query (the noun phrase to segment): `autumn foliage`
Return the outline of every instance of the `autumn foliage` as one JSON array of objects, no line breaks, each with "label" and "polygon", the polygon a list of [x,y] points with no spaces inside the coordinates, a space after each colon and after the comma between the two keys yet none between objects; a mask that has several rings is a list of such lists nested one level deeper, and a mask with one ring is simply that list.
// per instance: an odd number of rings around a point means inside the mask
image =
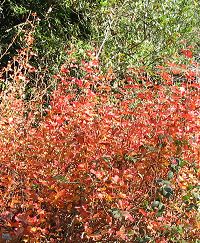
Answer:
[{"label": "autumn foliage", "polygon": [[[6,89],[1,92],[0,116],[0,206],[0,234],[2,242],[81,242],[154,242],[172,242],[173,237],[191,242],[198,238],[198,224],[195,200],[192,196],[196,191],[198,182],[199,138],[200,125],[199,120],[199,88],[197,66],[193,72],[186,66],[170,63],[164,67],[157,67],[158,82],[146,75],[143,70],[129,69],[125,79],[120,81],[116,80],[114,72],[110,68],[105,74],[101,70],[101,66],[93,52],[88,52],[85,59],[80,62],[72,58],[61,67],[61,72],[53,77],[57,84],[51,93],[49,103],[44,105],[44,100],[37,98],[27,102],[23,97],[23,86],[28,80],[26,74],[36,71],[30,66],[20,62],[17,70],[12,67],[2,71],[2,81],[6,71],[10,79]],[[184,52],[191,59],[191,53]],[[195,206],[187,210],[191,204]]]}]

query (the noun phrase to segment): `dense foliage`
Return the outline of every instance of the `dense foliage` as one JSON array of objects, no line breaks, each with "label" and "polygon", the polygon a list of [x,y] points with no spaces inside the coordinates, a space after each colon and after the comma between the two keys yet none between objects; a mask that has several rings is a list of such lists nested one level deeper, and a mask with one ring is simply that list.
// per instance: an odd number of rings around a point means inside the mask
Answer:
[{"label": "dense foliage", "polygon": [[153,242],[157,243],[178,242],[199,242],[199,175],[200,103],[199,99],[200,83],[199,64],[194,57],[198,52],[198,34],[199,4],[196,0],[160,1],[71,1],[49,1],[4,0],[0,5],[1,23],[3,27],[1,31],[0,112],[0,242]]},{"label": "dense foliage", "polygon": [[[199,225],[197,215],[199,195],[198,178],[199,140],[199,96],[198,69],[192,71],[189,67],[172,63],[157,67],[157,74],[160,78],[158,83],[150,77],[144,76],[141,69],[130,68],[125,79],[117,82],[118,86],[114,85],[116,77],[111,68],[104,74],[94,52],[88,51],[81,63],[76,58],[76,50],[67,53],[71,58],[62,65],[60,73],[53,76],[57,84],[46,103],[36,95],[27,102],[24,98],[25,88],[29,75],[38,71],[29,64],[28,58],[35,54],[29,49],[21,50],[15,58],[15,62],[2,71],[2,80],[6,76],[7,85],[1,95],[0,145],[1,149],[0,194],[1,192],[0,231],[1,239],[5,241],[36,242],[116,242],[180,242],[180,240],[194,242],[198,239],[198,231]],[[181,52],[188,58],[192,59],[192,52],[188,49]],[[192,62],[194,68],[199,64]]]},{"label": "dense foliage", "polygon": [[180,0],[176,1],[172,0],[153,1],[143,0],[132,1],[128,0],[123,1],[119,0],[105,1],[107,0],[95,1],[89,1],[81,0],[77,1],[65,0],[56,1],[54,0],[42,1],[38,0],[34,1],[30,0],[4,0],[0,5],[0,23],[2,27],[0,31],[1,46],[0,51],[2,58],[0,58],[4,65],[17,48],[22,45],[21,40],[23,33],[23,29],[27,28],[26,23],[27,19],[32,20],[31,13],[36,13],[38,17],[35,34],[37,40],[35,43],[35,50],[39,55],[34,62],[40,67],[44,67],[48,64],[50,70],[55,72],[66,57],[65,52],[66,45],[73,44],[82,52],[90,46],[98,49],[97,56],[101,57],[105,65],[111,66],[112,65],[118,76],[123,76],[124,70],[131,65],[137,66],[146,65],[152,70],[156,63],[162,63],[169,58],[174,58],[180,48],[182,39],[187,40],[187,43],[194,46],[198,51],[199,39],[199,34],[200,10],[199,1],[195,0]]}]

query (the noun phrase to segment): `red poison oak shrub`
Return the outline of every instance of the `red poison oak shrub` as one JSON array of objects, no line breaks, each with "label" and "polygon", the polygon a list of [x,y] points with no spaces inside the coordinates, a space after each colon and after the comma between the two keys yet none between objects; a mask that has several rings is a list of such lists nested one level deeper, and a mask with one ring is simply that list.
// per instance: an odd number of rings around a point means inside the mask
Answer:
[{"label": "red poison oak shrub", "polygon": [[[130,77],[116,88],[111,83],[116,81],[111,69],[105,74],[100,73],[98,61],[91,55],[91,61],[82,61],[81,65],[74,60],[67,64],[62,66],[61,73],[53,77],[58,80],[57,88],[51,95],[51,100],[43,118],[37,124],[33,109],[25,116],[27,110],[26,103],[16,95],[17,88],[7,93],[2,91],[2,96],[0,120],[0,195],[0,235],[1,239],[10,241],[15,240],[29,242],[34,239],[38,242],[117,242],[138,242],[142,239],[156,240],[154,242],[168,242],[168,236],[173,237],[177,234],[175,229],[170,231],[175,225],[179,230],[185,227],[182,238],[189,239],[197,239],[197,222],[195,218],[195,209],[186,212],[182,202],[182,190],[193,182],[194,189],[197,183],[197,172],[191,172],[191,166],[197,164],[199,157],[199,133],[200,129],[199,116],[199,84],[195,82],[186,82],[173,86],[171,74],[162,71],[161,78],[167,82],[160,85],[152,85],[150,80],[146,80],[145,84],[138,84]],[[185,174],[184,166],[188,168],[188,175]],[[192,182],[187,181],[193,176]]]}]

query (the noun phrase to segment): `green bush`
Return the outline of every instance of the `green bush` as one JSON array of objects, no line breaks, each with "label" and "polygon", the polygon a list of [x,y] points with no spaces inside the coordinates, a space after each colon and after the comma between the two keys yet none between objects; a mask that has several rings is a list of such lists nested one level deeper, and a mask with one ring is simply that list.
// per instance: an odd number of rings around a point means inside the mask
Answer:
[{"label": "green bush", "polygon": [[[98,33],[98,46],[99,46],[104,42],[101,55],[105,62],[113,65],[119,71],[123,73],[124,68],[131,66],[139,66],[143,65],[151,67],[158,63],[163,63],[168,57],[172,58],[180,47],[180,41],[185,40],[187,44],[193,45],[197,47],[199,26],[199,2],[194,0],[187,1],[183,0],[173,1],[174,0],[148,1],[139,0],[135,1],[117,1],[101,1],[99,14],[97,19],[95,18],[93,26],[96,26],[96,33]],[[100,24],[95,24],[96,19],[102,23]]]},{"label": "green bush", "polygon": [[[1,22],[2,28],[0,31],[1,36],[0,39],[1,43],[0,54],[3,58],[1,61],[5,64],[15,51],[23,45],[18,37],[9,48],[9,46],[17,32],[21,31],[23,25],[27,18],[32,19],[31,13],[36,13],[39,19],[35,29],[35,50],[38,54],[38,58],[33,63],[42,69],[48,65],[50,68],[50,72],[57,72],[59,67],[66,57],[66,48],[72,45],[77,49],[84,51],[88,46],[96,48],[98,57],[103,61],[105,67],[112,66],[120,77],[124,75],[125,69],[131,66],[146,66],[151,70],[157,64],[162,64],[168,59],[174,59],[181,46],[185,48],[188,45],[193,45],[197,53],[198,52],[199,38],[200,5],[198,0],[163,0],[159,1],[155,0],[150,1],[139,0],[135,1],[127,0],[123,1],[119,0],[105,1],[107,0],[92,0],[88,1],[82,0],[78,1],[66,0],[57,1],[53,0],[43,1],[22,0],[18,1],[14,0],[5,0],[0,5]],[[7,50],[5,55],[2,54]]]}]

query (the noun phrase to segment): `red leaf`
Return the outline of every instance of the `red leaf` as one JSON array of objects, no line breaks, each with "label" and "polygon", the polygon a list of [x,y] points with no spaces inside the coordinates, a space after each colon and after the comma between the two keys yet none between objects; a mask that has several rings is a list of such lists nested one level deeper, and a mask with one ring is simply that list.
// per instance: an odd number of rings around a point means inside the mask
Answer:
[{"label": "red leaf", "polygon": [[187,49],[184,49],[181,51],[184,56],[190,58],[194,57],[193,56],[193,54],[191,50]]},{"label": "red leaf", "polygon": [[122,211],[122,214],[125,218],[126,221],[127,219],[131,221],[132,222],[136,221],[135,220],[130,213],[126,211]]},{"label": "red leaf", "polygon": [[55,197],[55,200],[57,200],[62,197],[66,194],[66,190],[64,189],[58,192],[57,193]]},{"label": "red leaf", "polygon": [[80,87],[83,87],[83,81],[79,79],[76,79],[75,83]]},{"label": "red leaf", "polygon": [[67,68],[62,65],[61,67],[61,71],[62,73],[66,73],[66,74],[70,72]]},{"label": "red leaf", "polygon": [[146,217],[147,216],[147,212],[143,209],[139,209],[138,211],[144,216]]},{"label": "red leaf", "polygon": [[122,226],[119,231],[116,232],[116,236],[117,236],[123,239],[124,240],[126,240],[127,236],[126,238],[125,232],[125,228],[126,227]]}]

